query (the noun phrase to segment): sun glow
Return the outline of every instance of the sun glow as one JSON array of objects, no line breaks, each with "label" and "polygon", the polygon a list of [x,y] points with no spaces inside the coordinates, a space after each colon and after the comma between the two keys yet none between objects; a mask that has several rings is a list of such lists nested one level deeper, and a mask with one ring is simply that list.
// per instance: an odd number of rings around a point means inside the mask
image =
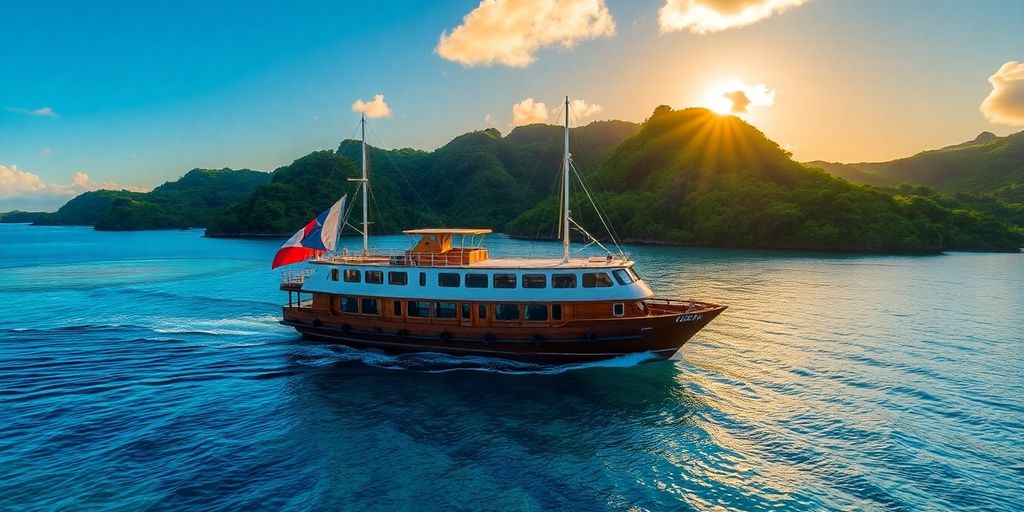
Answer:
[{"label": "sun glow", "polygon": [[751,107],[768,107],[774,105],[775,91],[770,89],[764,84],[749,85],[738,79],[731,79],[720,83],[710,88],[701,105],[720,115],[734,115],[743,116],[749,113]]}]

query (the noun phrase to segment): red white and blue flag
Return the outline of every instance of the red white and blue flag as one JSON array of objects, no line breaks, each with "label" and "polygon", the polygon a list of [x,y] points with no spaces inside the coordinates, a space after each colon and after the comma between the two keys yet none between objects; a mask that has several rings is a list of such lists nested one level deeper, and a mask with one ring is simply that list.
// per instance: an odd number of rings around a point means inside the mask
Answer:
[{"label": "red white and blue flag", "polygon": [[312,257],[321,255],[326,252],[335,250],[342,216],[347,195],[338,200],[333,206],[310,221],[283,244],[274,257],[272,268],[304,261]]}]

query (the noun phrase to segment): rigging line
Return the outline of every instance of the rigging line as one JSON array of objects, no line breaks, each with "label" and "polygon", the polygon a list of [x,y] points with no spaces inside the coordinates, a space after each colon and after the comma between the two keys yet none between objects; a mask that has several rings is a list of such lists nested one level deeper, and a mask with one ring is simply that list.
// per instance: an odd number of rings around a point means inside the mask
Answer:
[{"label": "rigging line", "polygon": [[589,189],[582,180],[579,173],[570,160],[570,166],[574,174],[580,182],[581,187],[590,201],[598,217],[605,229],[608,233],[613,243],[620,253],[622,252],[622,248],[616,239],[603,215],[602,215],[601,210],[597,205],[592,196]]},{"label": "rigging line", "polygon": [[[522,185],[526,188],[529,189],[537,173],[537,171],[540,166],[542,160],[541,156],[534,159],[532,168],[530,170],[527,176],[527,181]],[[548,133],[548,137],[540,147],[541,148],[540,155],[543,155],[547,149],[551,148],[552,139],[558,134],[558,130],[552,130]],[[562,111],[563,106],[560,105],[559,111],[555,115],[556,120]]]},{"label": "rigging line", "polygon": [[379,151],[383,153],[391,165],[413,193],[416,199],[420,201],[427,211],[430,214],[441,223],[441,228],[446,227],[443,219],[418,192],[418,188],[412,183],[391,156],[390,151],[383,149],[383,141],[368,122],[366,125],[369,129],[372,135],[380,145]]},{"label": "rigging line", "polygon": [[591,242],[584,246],[584,248],[590,245],[595,244],[602,248],[609,254],[614,254],[609,250],[595,237],[588,232],[580,225],[574,220],[570,219],[571,224],[575,226],[581,232],[591,239]]},{"label": "rigging line", "polygon": [[[590,140],[588,138],[578,135],[572,139],[576,142],[581,154],[598,154],[593,145],[589,144]],[[624,238],[614,229],[615,223],[612,217],[608,211],[595,202],[595,210],[599,210],[599,213],[603,213],[608,219],[608,224],[606,227],[612,237],[621,240]],[[577,177],[583,182],[584,186],[591,186],[588,176],[584,173],[577,170]],[[580,118],[570,104],[570,111],[578,125],[582,125],[582,118]],[[610,155],[611,151],[608,151],[606,157]],[[629,235],[624,232],[623,235]]]}]

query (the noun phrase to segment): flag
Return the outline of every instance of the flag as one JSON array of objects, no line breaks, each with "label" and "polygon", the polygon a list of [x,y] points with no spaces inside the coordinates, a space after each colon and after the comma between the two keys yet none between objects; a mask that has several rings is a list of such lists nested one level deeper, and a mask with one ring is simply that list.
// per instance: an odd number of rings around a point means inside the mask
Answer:
[{"label": "flag", "polygon": [[310,221],[283,244],[273,259],[272,268],[299,262],[335,249],[337,242],[337,237],[341,223],[341,218],[347,195],[337,201],[333,206]]}]

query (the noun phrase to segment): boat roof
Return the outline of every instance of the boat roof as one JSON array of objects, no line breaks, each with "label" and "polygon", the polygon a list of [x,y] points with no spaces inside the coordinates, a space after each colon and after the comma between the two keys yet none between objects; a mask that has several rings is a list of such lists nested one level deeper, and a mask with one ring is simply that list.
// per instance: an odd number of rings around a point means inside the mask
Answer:
[{"label": "boat roof", "polygon": [[418,229],[404,230],[403,234],[414,234],[418,235],[439,234],[468,235],[480,235],[492,233],[492,230],[487,228],[430,228],[426,229]]}]

